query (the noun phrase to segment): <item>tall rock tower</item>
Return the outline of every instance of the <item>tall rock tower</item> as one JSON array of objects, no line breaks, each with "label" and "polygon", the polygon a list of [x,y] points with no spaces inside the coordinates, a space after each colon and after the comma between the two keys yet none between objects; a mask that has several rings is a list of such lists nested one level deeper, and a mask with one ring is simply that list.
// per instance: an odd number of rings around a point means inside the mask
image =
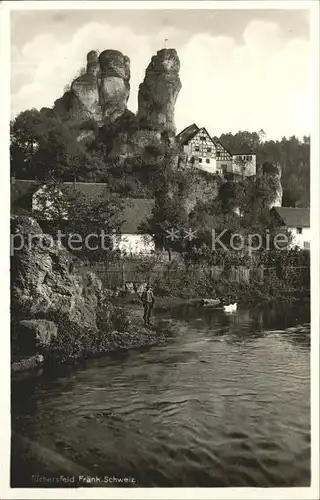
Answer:
[{"label": "tall rock tower", "polygon": [[174,136],[176,131],[175,127],[174,118],[175,104],[179,93],[181,89],[181,82],[179,77],[180,61],[175,49],[161,49],[152,58],[146,70],[145,77],[139,88],[138,99],[138,120],[140,129],[147,129]]},{"label": "tall rock tower", "polygon": [[61,98],[56,101],[53,109],[54,113],[59,115],[63,119],[72,119],[80,123],[88,120],[92,120],[99,126],[112,123],[125,113],[127,109],[127,103],[130,92],[130,61],[127,56],[116,50],[105,50],[100,55],[95,51],[90,51],[87,55],[87,65],[85,73],[78,77],[72,82],[70,90],[65,93]]}]

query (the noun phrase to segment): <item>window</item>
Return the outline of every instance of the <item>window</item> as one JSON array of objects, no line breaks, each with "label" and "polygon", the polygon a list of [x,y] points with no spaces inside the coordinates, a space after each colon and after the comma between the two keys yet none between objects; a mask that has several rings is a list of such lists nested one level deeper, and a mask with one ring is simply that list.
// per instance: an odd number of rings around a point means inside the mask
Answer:
[{"label": "window", "polygon": [[199,163],[202,163],[202,158],[200,158],[198,159]]},{"label": "window", "polygon": [[302,234],[302,228],[301,227],[297,227],[297,234]]},{"label": "window", "polygon": [[195,149],[196,152],[199,152],[199,148],[200,150],[199,146],[196,146]]},{"label": "window", "polygon": [[219,158],[220,158],[221,154],[218,150],[216,153],[216,157]]},{"label": "window", "polygon": [[207,152],[210,153],[211,153],[212,149],[211,148],[207,148]]},{"label": "window", "polygon": [[208,157],[206,160],[206,163],[210,163],[210,159]]},{"label": "window", "polygon": [[206,141],[206,136],[200,136],[200,140],[202,141]]}]

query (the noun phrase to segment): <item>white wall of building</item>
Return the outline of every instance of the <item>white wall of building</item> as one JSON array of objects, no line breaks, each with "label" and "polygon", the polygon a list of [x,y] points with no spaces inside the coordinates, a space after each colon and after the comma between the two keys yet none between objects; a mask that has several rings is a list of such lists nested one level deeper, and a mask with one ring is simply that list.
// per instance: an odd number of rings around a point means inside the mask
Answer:
[{"label": "white wall of building", "polygon": [[122,253],[138,255],[136,254],[151,254],[155,249],[155,245],[153,239],[150,235],[134,234],[123,234],[119,237],[115,238],[114,242],[117,247]]},{"label": "white wall of building", "polygon": [[216,167],[217,173],[223,174],[227,172],[232,172],[232,161],[230,160],[220,160],[216,162]]},{"label": "white wall of building", "polygon": [[242,169],[242,164],[244,168],[244,175],[247,176],[251,176],[256,175],[256,156],[254,155],[233,155],[232,160],[232,165],[231,172],[241,175],[243,170]]},{"label": "white wall of building", "polygon": [[214,158],[200,157],[195,161],[194,166],[195,166],[200,169],[206,171],[210,173],[216,173],[217,169],[216,165],[216,161]]},{"label": "white wall of building", "polygon": [[302,249],[306,248],[310,245],[311,237],[311,232],[310,227],[304,227],[300,228],[294,227],[290,227],[289,229],[292,235],[292,240],[291,247],[293,247],[297,246]]},{"label": "white wall of building", "polygon": [[195,167],[210,173],[216,173],[217,169],[216,152],[216,147],[210,136],[208,134],[206,130],[202,127],[197,133],[189,142],[189,143],[182,148],[186,156],[187,164],[192,165]]}]

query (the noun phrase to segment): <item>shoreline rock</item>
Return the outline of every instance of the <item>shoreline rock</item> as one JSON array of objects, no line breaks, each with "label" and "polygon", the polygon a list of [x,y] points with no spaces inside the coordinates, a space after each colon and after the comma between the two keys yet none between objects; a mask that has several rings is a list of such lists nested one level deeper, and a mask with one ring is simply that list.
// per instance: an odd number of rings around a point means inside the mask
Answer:
[{"label": "shoreline rock", "polygon": [[30,217],[14,216],[11,219],[11,231],[14,236],[19,236],[23,242],[22,248],[15,251],[11,259],[11,307],[12,315],[16,321],[35,319],[50,320],[54,322],[62,316],[80,328],[86,328],[97,329],[97,309],[101,300],[102,290],[101,283],[92,272],[83,278],[75,272],[71,256],[65,248],[45,235],[37,222]]},{"label": "shoreline rock", "polygon": [[11,365],[11,372],[14,373],[25,371],[33,370],[38,368],[42,366],[44,362],[44,356],[40,354],[36,354],[36,355],[28,357],[29,358],[22,358],[18,361],[12,362]]},{"label": "shoreline rock", "polygon": [[35,351],[39,348],[44,348],[49,347],[53,339],[57,337],[57,327],[54,322],[48,320],[38,319],[32,319],[30,320],[24,320],[20,321],[17,325],[16,335],[16,341],[20,346],[24,346],[25,350]]}]

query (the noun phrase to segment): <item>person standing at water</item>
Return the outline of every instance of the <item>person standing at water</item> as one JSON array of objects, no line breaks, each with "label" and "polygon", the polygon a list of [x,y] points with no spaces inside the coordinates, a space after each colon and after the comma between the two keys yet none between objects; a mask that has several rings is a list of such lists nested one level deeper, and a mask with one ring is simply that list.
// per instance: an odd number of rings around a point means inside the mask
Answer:
[{"label": "person standing at water", "polygon": [[143,319],[145,325],[150,325],[150,317],[153,306],[155,301],[153,292],[149,284],[148,283],[145,289],[142,294],[141,298],[143,303],[144,311]]}]

